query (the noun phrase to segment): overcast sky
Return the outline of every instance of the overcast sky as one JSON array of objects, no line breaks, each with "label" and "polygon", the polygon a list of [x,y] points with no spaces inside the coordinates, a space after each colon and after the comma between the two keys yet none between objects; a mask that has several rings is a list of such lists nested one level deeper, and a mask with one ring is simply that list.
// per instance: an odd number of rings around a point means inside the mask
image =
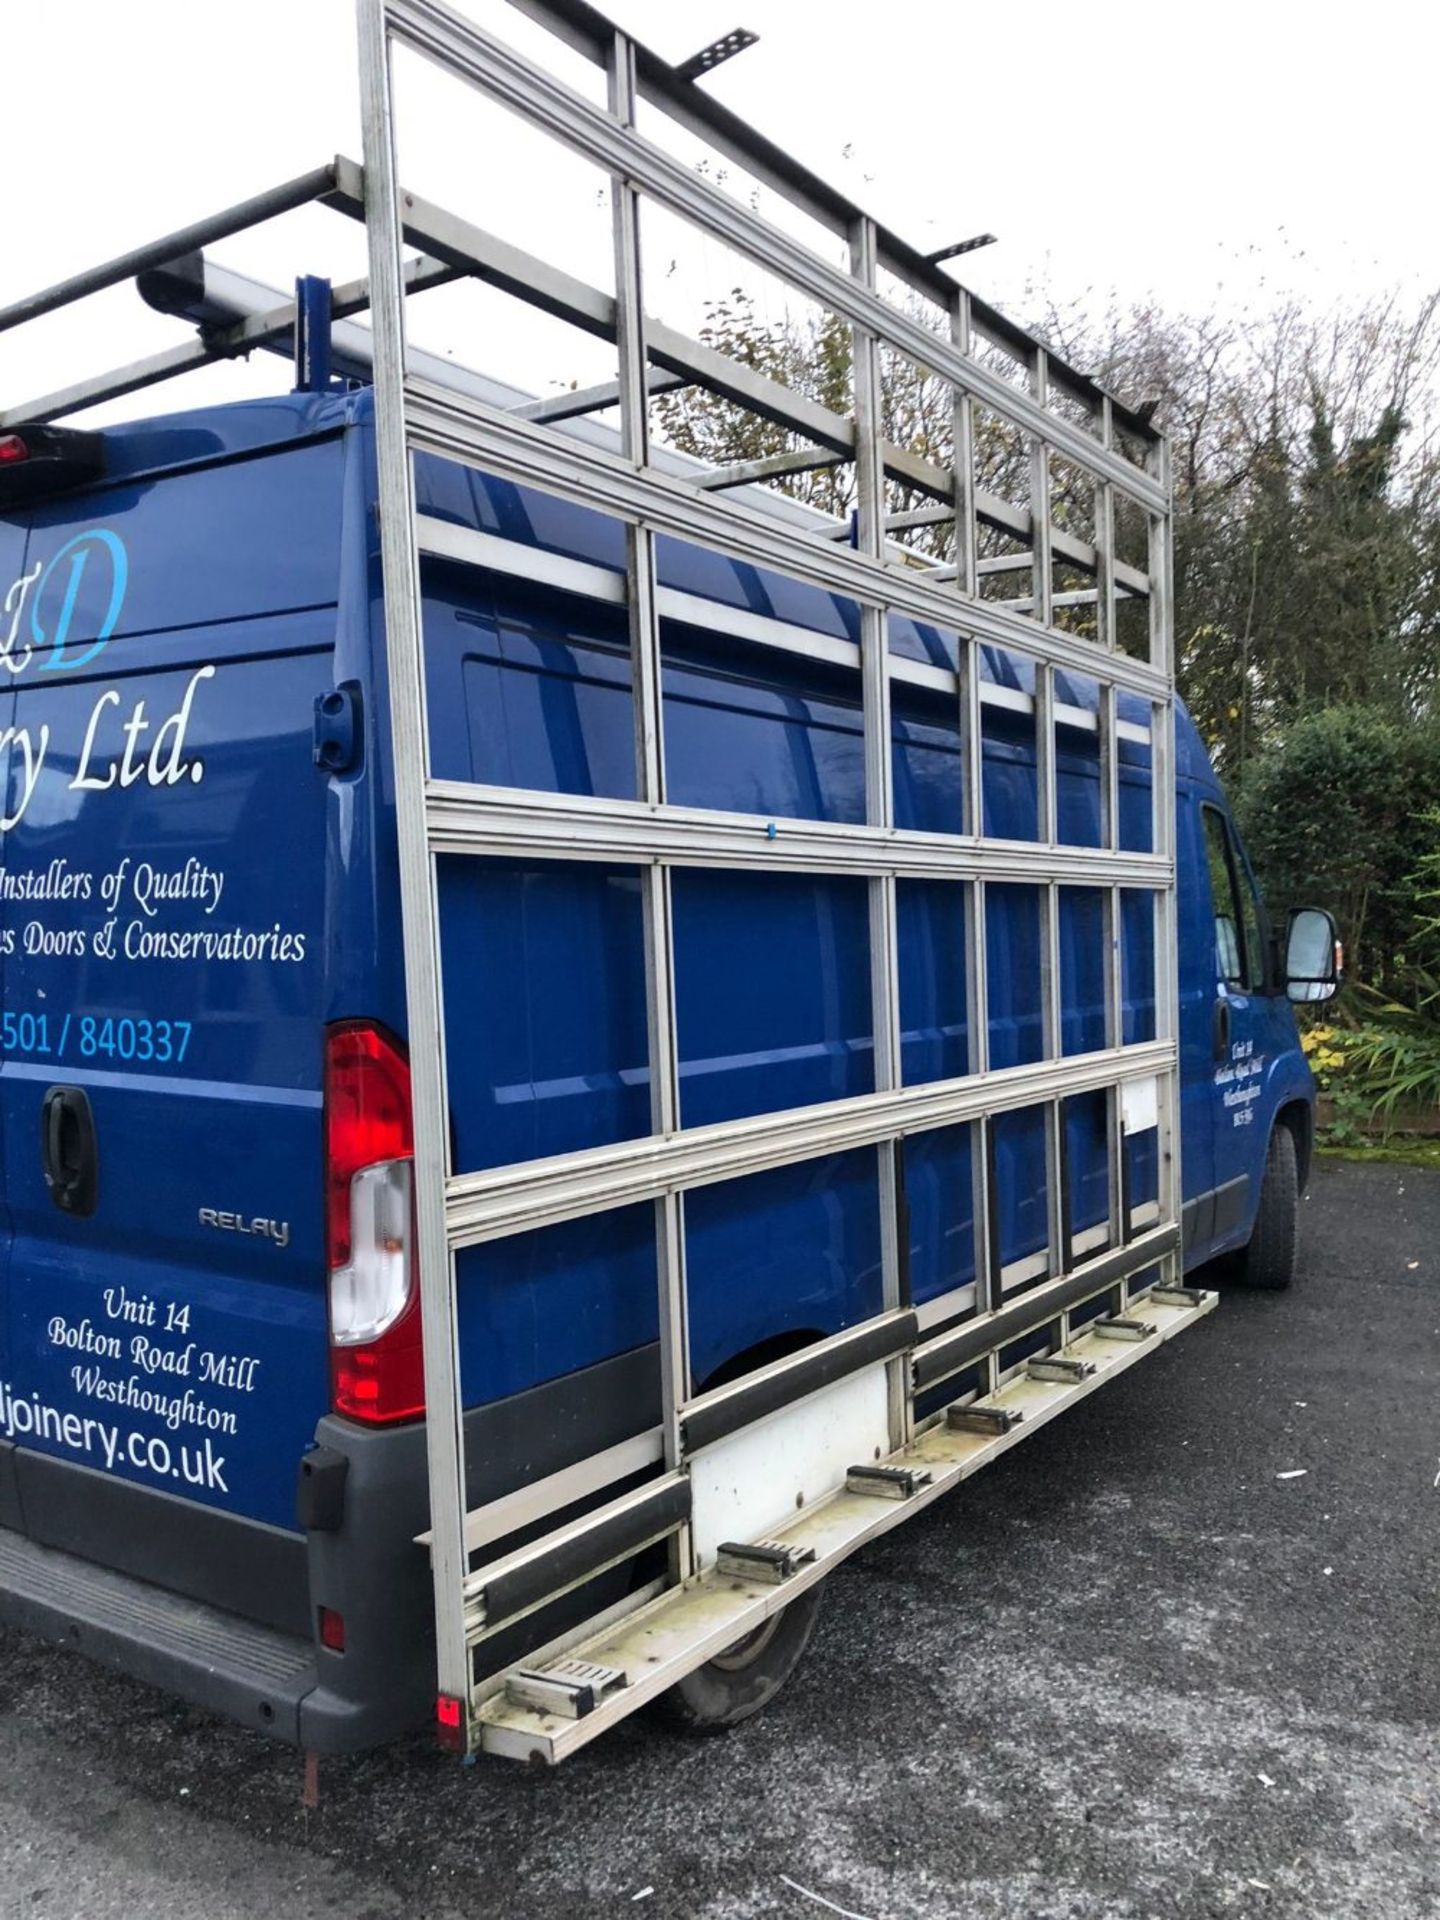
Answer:
[{"label": "overcast sky", "polygon": [[[1246,312],[1288,290],[1325,304],[1401,285],[1415,295],[1440,279],[1434,212],[1433,93],[1440,11],[1420,4],[1212,0],[1204,6],[1133,0],[983,6],[928,0],[610,0],[614,16],[667,57],[679,60],[737,23],[759,31],[760,43],[704,84],[925,249],[989,228],[1001,242],[966,261],[968,283],[1022,318],[1026,285],[1041,283],[1057,298],[1155,298],[1172,308],[1220,303]],[[0,5],[0,68],[7,77],[1,302],[359,146],[351,0],[48,0]],[[598,281],[607,279],[607,224],[597,187],[575,163],[543,156],[495,122],[463,117],[470,93],[405,79],[405,181]],[[41,322],[0,339],[0,400],[6,405],[179,337],[178,323],[147,314],[128,287],[59,322]],[[415,314],[415,338],[535,387],[601,376],[597,353],[489,306],[454,302]],[[364,267],[359,232],[334,214],[312,213],[215,248],[217,258],[283,285],[304,269],[348,276]],[[732,264],[711,247],[674,273],[670,304],[682,319],[730,280]],[[284,385],[282,369],[260,356],[252,370],[226,369],[154,405]],[[505,0],[470,0],[476,14],[502,32],[515,19]],[[660,283],[671,264],[669,236],[658,227],[648,253]]]}]

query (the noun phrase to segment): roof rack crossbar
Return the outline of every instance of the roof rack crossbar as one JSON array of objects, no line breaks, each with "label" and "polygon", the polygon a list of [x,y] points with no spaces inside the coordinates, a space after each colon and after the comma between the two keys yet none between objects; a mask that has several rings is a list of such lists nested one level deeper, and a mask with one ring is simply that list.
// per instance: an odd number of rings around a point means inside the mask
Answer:
[{"label": "roof rack crossbar", "polygon": [[[611,381],[587,388],[566,390],[521,404],[511,409],[518,417],[532,422],[553,424],[581,417],[619,405],[621,398],[618,381]],[[651,370],[647,380],[647,391],[651,397],[674,392],[693,384],[686,376]]]},{"label": "roof rack crossbar", "polygon": [[298,207],[325,198],[335,187],[337,162],[332,162],[122,255],[0,309],[0,332],[120,283],[144,271],[249,228]]},{"label": "roof rack crossbar", "polygon": [[[239,357],[291,337],[297,312],[293,299],[224,328],[201,327],[191,339],[68,387],[0,410],[0,426],[49,422],[219,361]],[[406,263],[406,290],[417,292],[456,280],[460,269],[429,257]],[[363,277],[333,289],[331,315],[338,319],[366,310],[370,303],[368,278]],[[166,260],[153,260],[150,265],[164,265]]]},{"label": "roof rack crossbar", "polygon": [[843,463],[847,455],[825,448],[804,447],[788,450],[712,469],[696,476],[695,484],[704,491],[722,491],[775,477],[819,471]]}]

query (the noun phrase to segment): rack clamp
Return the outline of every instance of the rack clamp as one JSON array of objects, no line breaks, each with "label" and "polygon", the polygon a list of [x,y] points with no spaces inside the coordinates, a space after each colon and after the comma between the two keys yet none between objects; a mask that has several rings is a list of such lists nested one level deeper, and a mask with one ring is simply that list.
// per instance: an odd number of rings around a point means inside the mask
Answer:
[{"label": "rack clamp", "polygon": [[849,1467],[845,1486],[850,1493],[901,1501],[909,1498],[933,1480],[930,1470],[902,1466],[863,1464]]},{"label": "rack clamp", "polygon": [[721,1543],[716,1551],[718,1572],[773,1585],[779,1585],[794,1575],[806,1563],[813,1562],[816,1556],[814,1548],[793,1546],[775,1542]]},{"label": "rack clamp", "polygon": [[564,1659],[547,1668],[519,1668],[506,1677],[506,1695],[513,1704],[529,1707],[539,1712],[574,1720],[585,1718],[599,1707],[605,1699],[629,1685],[628,1676],[623,1670],[574,1659]]},{"label": "rack clamp", "polygon": [[1155,1322],[1124,1316],[1110,1316],[1096,1319],[1090,1323],[1088,1331],[1105,1338],[1138,1342],[1152,1337],[1156,1331]]},{"label": "rack clamp", "polygon": [[1096,1373],[1096,1364],[1092,1361],[1060,1355],[1052,1355],[1044,1358],[1032,1360],[1027,1366],[1027,1375],[1031,1380],[1075,1385]]},{"label": "rack clamp", "polygon": [[947,1426],[952,1431],[976,1433],[991,1437],[1005,1436],[1024,1420],[1024,1409],[999,1406],[972,1405],[954,1405],[947,1409]]},{"label": "rack clamp", "polygon": [[1156,1286],[1145,1296],[1145,1300],[1160,1305],[1192,1309],[1202,1307],[1208,1295],[1204,1289],[1181,1286]]}]

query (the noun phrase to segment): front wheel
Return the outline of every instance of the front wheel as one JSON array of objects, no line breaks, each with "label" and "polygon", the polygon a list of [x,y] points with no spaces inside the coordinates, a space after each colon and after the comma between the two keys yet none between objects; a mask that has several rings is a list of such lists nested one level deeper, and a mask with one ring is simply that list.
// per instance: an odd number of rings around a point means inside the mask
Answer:
[{"label": "front wheel", "polygon": [[1269,1143],[1256,1217],[1250,1240],[1236,1257],[1235,1275],[1244,1285],[1261,1290],[1281,1290],[1290,1287],[1295,1275],[1298,1249],[1299,1209],[1298,1167],[1294,1136],[1288,1127],[1280,1123],[1274,1127]]},{"label": "front wheel", "polygon": [[816,1582],[756,1629],[677,1683],[655,1703],[671,1723],[693,1732],[718,1733],[741,1723],[766,1705],[794,1671],[811,1637],[821,1602],[821,1584]]}]

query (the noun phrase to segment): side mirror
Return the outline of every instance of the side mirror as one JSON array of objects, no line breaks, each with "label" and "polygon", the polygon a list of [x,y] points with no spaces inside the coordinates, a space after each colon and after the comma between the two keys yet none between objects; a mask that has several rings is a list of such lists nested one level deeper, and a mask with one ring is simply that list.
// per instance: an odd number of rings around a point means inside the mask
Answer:
[{"label": "side mirror", "polygon": [[1288,998],[1293,1002],[1313,1003],[1329,1000],[1342,982],[1343,950],[1332,915],[1326,909],[1298,908],[1291,911],[1288,924],[1285,967]]}]

